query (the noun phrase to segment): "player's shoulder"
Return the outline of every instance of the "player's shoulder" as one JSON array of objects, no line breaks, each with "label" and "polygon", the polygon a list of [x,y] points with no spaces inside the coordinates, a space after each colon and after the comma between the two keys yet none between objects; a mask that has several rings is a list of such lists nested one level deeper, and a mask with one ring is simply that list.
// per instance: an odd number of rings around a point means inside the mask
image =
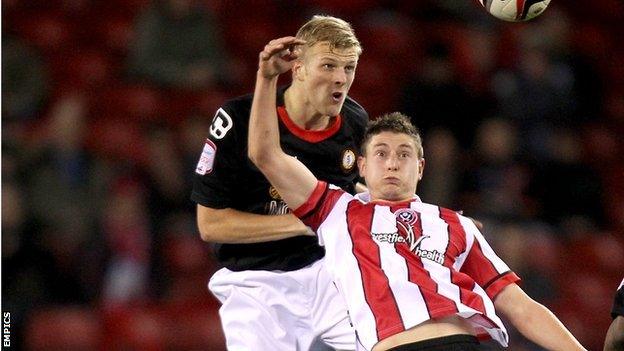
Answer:
[{"label": "player's shoulder", "polygon": [[[254,95],[252,92],[247,94],[241,95],[230,99],[224,102],[216,113],[223,112],[228,114],[231,119],[240,124],[248,125],[249,118]],[[277,92],[277,97],[278,101],[283,101],[283,95],[288,86],[279,86]]]},{"label": "player's shoulder", "polygon": [[442,211],[443,208],[438,205],[425,202],[421,201],[419,197],[416,197],[412,202],[412,206],[416,206],[414,207],[422,212],[425,212],[437,215],[438,213]]},{"label": "player's shoulder", "polygon": [[462,224],[466,221],[472,223],[472,221],[467,217],[461,214],[461,211],[459,211],[442,206],[434,204],[422,202],[420,201],[416,201],[416,206],[420,208],[424,212],[426,212],[437,217],[443,216],[456,217]]},{"label": "player's shoulder", "polygon": [[214,140],[232,140],[233,134],[243,138],[247,133],[249,118],[253,96],[252,94],[246,94],[226,100],[216,111],[212,119],[210,130],[210,133]]},{"label": "player's shoulder", "polygon": [[219,109],[219,111],[222,111],[226,113],[233,119],[236,121],[243,120],[248,120],[253,98],[253,94],[247,94],[239,96],[230,99],[224,102]]},{"label": "player's shoulder", "polygon": [[369,119],[369,115],[366,111],[359,103],[349,96],[347,96],[341,112],[344,116],[348,118],[349,121],[355,123],[359,125],[365,126]]}]

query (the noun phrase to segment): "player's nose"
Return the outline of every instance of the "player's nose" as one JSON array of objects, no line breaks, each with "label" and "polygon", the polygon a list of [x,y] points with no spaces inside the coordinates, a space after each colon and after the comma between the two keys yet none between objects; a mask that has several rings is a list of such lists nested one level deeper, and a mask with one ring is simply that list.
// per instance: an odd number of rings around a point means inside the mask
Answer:
[{"label": "player's nose", "polygon": [[336,69],[334,73],[333,79],[335,84],[338,85],[344,85],[347,81],[347,73],[343,70],[345,69]]},{"label": "player's nose", "polygon": [[392,155],[386,159],[386,165],[388,170],[394,170],[394,171],[398,170],[399,166],[398,158],[396,155]]}]

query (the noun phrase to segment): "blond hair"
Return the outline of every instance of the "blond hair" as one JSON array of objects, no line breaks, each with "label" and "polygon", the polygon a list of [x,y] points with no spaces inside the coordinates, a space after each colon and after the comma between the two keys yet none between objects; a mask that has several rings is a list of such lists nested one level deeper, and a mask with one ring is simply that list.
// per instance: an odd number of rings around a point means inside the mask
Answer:
[{"label": "blond hair", "polygon": [[306,47],[311,47],[320,42],[328,42],[330,46],[330,50],[339,49],[346,49],[355,48],[358,56],[362,53],[362,48],[360,43],[356,36],[352,27],[349,23],[339,18],[325,15],[315,15],[297,31],[296,37],[306,41]]}]

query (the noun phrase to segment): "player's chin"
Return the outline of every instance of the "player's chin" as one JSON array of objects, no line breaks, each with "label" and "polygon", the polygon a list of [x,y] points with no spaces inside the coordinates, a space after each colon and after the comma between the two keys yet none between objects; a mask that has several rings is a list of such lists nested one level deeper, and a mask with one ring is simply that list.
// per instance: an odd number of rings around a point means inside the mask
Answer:
[{"label": "player's chin", "polygon": [[344,104],[344,100],[342,99],[341,99],[337,101],[332,99],[327,103],[326,103],[324,107],[325,109],[325,114],[331,116],[337,116],[340,112]]},{"label": "player's chin", "polygon": [[395,184],[385,184],[382,188],[382,194],[385,200],[390,201],[398,201],[403,200],[404,195],[402,197],[403,192],[400,186],[399,186]]},{"label": "player's chin", "polygon": [[326,115],[331,116],[335,116],[339,115],[343,105],[342,103],[338,104],[335,104],[327,107],[325,113]]}]

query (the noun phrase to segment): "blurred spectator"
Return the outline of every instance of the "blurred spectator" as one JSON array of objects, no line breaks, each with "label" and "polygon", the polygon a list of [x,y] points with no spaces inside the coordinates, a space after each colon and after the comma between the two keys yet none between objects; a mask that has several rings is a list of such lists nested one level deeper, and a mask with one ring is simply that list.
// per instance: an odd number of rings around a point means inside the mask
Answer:
[{"label": "blurred spectator", "polygon": [[[98,206],[97,185],[101,180],[100,175],[96,173],[96,162],[83,146],[85,135],[85,125],[88,112],[86,98],[80,94],[70,94],[60,98],[52,107],[46,123],[41,125],[30,138],[27,152],[24,157],[23,176],[24,188],[30,214],[37,225],[29,234],[36,236],[31,238],[33,244],[37,245],[34,251],[46,257],[44,261],[45,280],[50,282],[53,293],[48,295],[55,299],[70,302],[88,302],[98,294],[99,286],[101,247],[98,236],[95,231]],[[91,258],[80,264],[87,257]]]},{"label": "blurred spectator", "polygon": [[178,208],[183,208],[188,205],[188,192],[186,192],[184,172],[183,164],[175,136],[172,130],[164,126],[158,126],[154,125],[146,132],[147,138],[146,170],[151,192],[149,202],[153,207],[151,212],[154,220],[162,219],[165,213],[169,213]]},{"label": "blurred spectator", "polygon": [[150,295],[159,297],[167,294],[168,277],[166,257],[164,257],[165,243],[169,219],[173,214],[183,210],[190,215],[195,209],[187,198],[191,188],[184,171],[194,169],[185,166],[180,151],[180,146],[172,129],[162,125],[153,125],[148,128],[146,135],[147,154],[144,169],[146,214],[149,227],[154,228],[150,232],[150,285],[152,289]]},{"label": "blurred spectator", "polygon": [[164,87],[198,89],[206,87],[219,82],[226,82],[229,77],[229,67],[225,48],[222,44],[218,25],[205,3],[197,0],[154,0],[150,6],[137,18],[136,27],[136,40],[131,49],[129,60],[129,70],[131,75],[147,80]]},{"label": "blurred spectator", "polygon": [[400,109],[412,118],[414,123],[421,129],[425,136],[433,126],[446,128],[453,132],[454,137],[458,139],[462,146],[467,146],[471,136],[471,132],[478,121],[481,117],[475,113],[467,92],[458,80],[454,65],[450,58],[450,52],[446,43],[437,42],[430,45],[427,49],[420,70],[402,87]]},{"label": "blurred spectator", "polygon": [[458,144],[452,133],[448,129],[438,128],[430,131],[426,136],[423,143],[426,151],[425,157],[426,161],[426,176],[419,182],[418,191],[423,200],[430,203],[435,203],[445,207],[453,208],[457,207],[456,199],[458,194],[461,173],[460,157],[461,153],[458,149]]},{"label": "blurred spectator", "polygon": [[102,230],[106,239],[110,253],[106,268],[106,275],[104,281],[102,298],[105,308],[111,308],[121,306],[127,306],[144,300],[149,297],[149,269],[151,230],[148,220],[144,187],[130,176],[120,176],[109,193],[103,217]]},{"label": "blurred spectator", "polygon": [[515,121],[519,129],[520,135],[527,142],[522,145],[522,152],[527,156],[541,161],[548,157],[548,143],[555,127],[584,122],[599,110],[599,104],[600,85],[597,74],[593,72],[585,60],[571,52],[569,46],[570,29],[567,16],[562,10],[549,11],[549,15],[535,22],[533,26],[527,26],[518,32],[518,39],[514,61],[516,65],[505,69],[499,70],[492,79],[492,89],[497,96],[498,104],[501,113]]},{"label": "blurred spectator", "polygon": [[80,94],[70,94],[60,98],[52,107],[47,125],[41,125],[40,136],[37,136],[31,149],[28,187],[32,201],[34,215],[47,223],[53,223],[56,228],[71,228],[76,241],[84,240],[94,219],[96,209],[93,200],[93,185],[95,181],[92,174],[93,160],[84,148],[85,131],[88,110],[86,98]]},{"label": "blurred spectator", "polygon": [[539,206],[538,213],[541,218],[552,224],[562,225],[569,221],[589,221],[589,226],[604,225],[603,190],[602,181],[596,173],[582,159],[582,150],[578,133],[566,128],[556,129],[547,144],[548,156],[550,160],[536,164],[534,168],[534,176],[528,189],[528,194],[538,201]]},{"label": "blurred spectator", "polygon": [[525,165],[518,158],[518,135],[512,123],[502,119],[489,119],[479,125],[475,139],[475,154],[467,169],[463,187],[465,191],[463,197],[465,207],[461,207],[469,213],[479,216],[493,217],[504,220],[517,220],[523,218],[526,213],[524,193],[528,179],[528,172]]},{"label": "blurred spectator", "polygon": [[195,232],[196,222],[192,212],[184,212],[173,212],[165,218],[163,227],[162,238],[158,244],[161,256],[164,262],[160,269],[153,271],[160,276],[155,278],[161,280],[160,285],[164,287],[162,291],[168,301],[185,302],[200,302],[204,303],[209,301],[210,292],[204,288],[209,278],[217,269],[217,264],[210,250],[210,246],[205,246]]},{"label": "blurred spectator", "polygon": [[36,51],[23,43],[17,38],[10,35],[3,35],[2,42],[2,119],[4,123],[15,120],[25,120],[37,118],[40,110],[48,94],[48,75],[44,66],[43,61]]},{"label": "blurred spectator", "polygon": [[[549,227],[536,222],[509,222],[505,223],[487,222],[484,229],[484,234],[492,244],[496,252],[506,259],[510,267],[522,280],[522,285],[529,296],[550,308],[553,308],[553,304],[560,295],[554,280],[562,269],[561,244],[554,238]],[[531,350],[538,351],[543,350],[529,341],[521,334],[511,327],[509,350]],[[534,259],[539,256],[539,260]]]}]

